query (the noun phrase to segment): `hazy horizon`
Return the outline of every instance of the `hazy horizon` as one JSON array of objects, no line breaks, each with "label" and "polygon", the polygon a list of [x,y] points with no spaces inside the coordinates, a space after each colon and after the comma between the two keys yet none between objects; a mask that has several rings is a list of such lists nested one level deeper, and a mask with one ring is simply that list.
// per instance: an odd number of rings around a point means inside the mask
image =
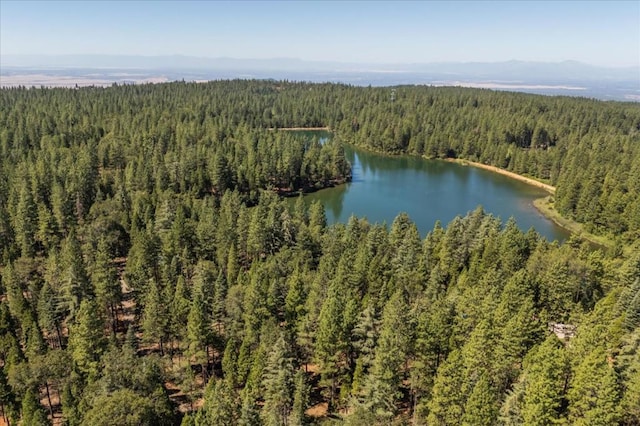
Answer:
[{"label": "hazy horizon", "polygon": [[[284,56],[259,58],[255,57],[190,55],[179,53],[156,55],[134,54],[98,54],[94,53],[82,54],[71,53],[67,54],[50,54],[46,53],[36,54],[8,54],[0,53],[0,61],[4,62],[4,66],[17,67],[31,66],[38,67],[56,66],[54,61],[67,60],[117,59],[122,60],[130,59],[137,60],[182,59],[208,61],[228,62],[254,64],[272,64],[279,63],[289,65],[318,64],[326,66],[357,66],[365,68],[379,66],[383,70],[394,68],[404,69],[408,67],[425,66],[472,65],[492,65],[509,64],[532,65],[576,65],[604,69],[621,70],[640,69],[640,64],[630,65],[603,65],[571,59],[556,61],[540,61],[515,59],[488,61],[426,61],[388,62],[380,61],[358,62],[348,61],[304,59],[297,57],[288,57]],[[89,62],[78,65],[68,65],[74,67],[90,67]],[[54,62],[37,63],[43,60],[49,60]],[[178,68],[182,66],[173,64]]]},{"label": "hazy horizon", "polygon": [[58,87],[109,86],[113,84],[129,84],[160,83],[183,80],[197,82],[231,79],[269,79],[323,83],[328,82],[364,86],[426,85],[469,87],[553,95],[579,96],[607,100],[640,101],[640,68],[610,68],[593,66],[573,61],[554,63],[512,61],[488,63],[459,63],[371,65],[279,59],[246,60],[227,58],[197,58],[185,56],[157,56],[149,57],[135,56],[73,55],[60,57],[12,57],[12,66],[6,65],[6,57],[0,60],[5,64],[0,70],[0,87]]}]

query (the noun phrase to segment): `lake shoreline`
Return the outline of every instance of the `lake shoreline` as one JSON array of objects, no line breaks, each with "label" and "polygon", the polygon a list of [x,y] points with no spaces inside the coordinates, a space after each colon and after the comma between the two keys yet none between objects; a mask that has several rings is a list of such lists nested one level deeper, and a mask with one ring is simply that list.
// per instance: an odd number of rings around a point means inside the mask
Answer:
[{"label": "lake shoreline", "polygon": [[545,183],[538,180],[521,175],[498,167],[463,159],[452,158],[448,158],[443,161],[458,163],[456,164],[467,165],[497,173],[542,189],[553,195],[556,191],[556,187]]},{"label": "lake shoreline", "polygon": [[326,131],[330,132],[331,131],[330,127],[282,127],[268,128],[268,130],[273,131],[277,130],[288,131]]},{"label": "lake shoreline", "polygon": [[550,195],[533,200],[533,205],[536,210],[546,218],[558,226],[577,236],[597,245],[605,247],[609,247],[613,244],[608,238],[595,235],[586,231],[581,223],[565,217],[558,212],[555,208],[552,197],[555,193],[556,187],[539,181],[501,168],[467,160],[461,159],[448,158],[443,161],[456,163],[462,165],[467,165],[493,172],[528,184],[547,191]]},{"label": "lake shoreline", "polygon": [[546,218],[562,228],[577,236],[597,245],[605,247],[609,247],[613,244],[608,238],[596,235],[586,231],[581,223],[565,217],[560,214],[555,208],[552,197],[555,193],[556,187],[522,175],[494,166],[462,159],[457,159],[449,158],[444,160],[448,162],[453,162],[462,165],[467,165],[497,173],[528,184],[547,191],[550,195],[545,197],[538,198],[533,201],[534,208]]},{"label": "lake shoreline", "polygon": [[338,179],[332,179],[324,183],[320,186],[312,185],[301,188],[297,190],[292,190],[288,188],[279,188],[275,189],[276,194],[282,197],[287,198],[298,197],[296,196],[311,194],[321,190],[327,189],[346,184],[350,183],[352,179],[352,173],[351,175]]},{"label": "lake shoreline", "polygon": [[571,233],[592,243],[599,246],[609,248],[613,246],[613,242],[609,238],[593,234],[585,230],[583,224],[567,218],[563,216],[556,210],[551,195],[533,200],[534,207],[543,215],[557,225],[567,230]]}]

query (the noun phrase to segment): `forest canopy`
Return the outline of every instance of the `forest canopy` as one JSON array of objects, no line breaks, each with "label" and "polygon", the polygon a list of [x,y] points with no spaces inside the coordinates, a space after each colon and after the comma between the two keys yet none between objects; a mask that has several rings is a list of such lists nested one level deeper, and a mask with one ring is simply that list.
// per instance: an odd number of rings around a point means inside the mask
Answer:
[{"label": "forest canopy", "polygon": [[[0,89],[0,250],[1,268],[0,337],[0,409],[7,424],[163,425],[296,424],[341,421],[347,424],[548,424],[633,425],[640,419],[640,105],[467,89],[403,86],[392,89],[326,84],[241,80],[73,89]],[[321,204],[287,203],[280,198],[346,182],[352,173],[343,151],[344,142],[386,153],[461,158],[494,165],[556,185],[555,209],[594,232],[617,240],[618,245],[605,251],[574,238],[563,244],[547,241],[533,230],[523,233],[512,219],[504,223],[479,208],[445,225],[438,223],[423,239],[408,215],[400,213],[388,228],[353,216],[347,223],[328,226]],[[287,127],[329,127],[335,135],[328,141],[277,131]]]}]

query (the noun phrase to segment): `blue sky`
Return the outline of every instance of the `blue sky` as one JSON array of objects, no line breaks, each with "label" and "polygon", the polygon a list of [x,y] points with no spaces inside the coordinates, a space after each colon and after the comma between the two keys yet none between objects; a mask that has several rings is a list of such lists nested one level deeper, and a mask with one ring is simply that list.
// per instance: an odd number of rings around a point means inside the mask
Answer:
[{"label": "blue sky", "polygon": [[593,1],[539,2],[509,1],[485,2],[476,1],[354,2],[321,1],[251,2],[89,1],[57,2],[53,1],[37,2],[0,0],[0,54],[102,54],[157,55],[179,54],[205,57],[270,58],[282,57],[345,62],[390,63],[527,60],[536,61],[576,60],[596,65],[619,66],[640,65],[640,1],[604,2]]}]

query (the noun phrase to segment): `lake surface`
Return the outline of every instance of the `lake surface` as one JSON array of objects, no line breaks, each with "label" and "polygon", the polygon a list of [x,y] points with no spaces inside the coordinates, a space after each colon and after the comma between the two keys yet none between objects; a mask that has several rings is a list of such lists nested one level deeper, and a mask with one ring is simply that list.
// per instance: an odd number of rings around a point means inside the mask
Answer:
[{"label": "lake surface", "polygon": [[549,240],[565,241],[570,234],[540,214],[533,205],[533,200],[548,195],[545,191],[508,177],[473,167],[441,161],[408,156],[395,157],[376,154],[345,145],[346,157],[352,163],[353,182],[306,195],[305,200],[309,203],[318,199],[324,205],[329,223],[341,222],[346,223],[351,215],[365,217],[372,223],[385,223],[390,226],[396,216],[405,211],[416,224],[423,237],[432,229],[436,221],[441,220],[443,227],[458,215],[464,215],[481,204],[485,211],[499,217],[506,222],[512,215],[521,229],[525,231],[532,227]]}]

